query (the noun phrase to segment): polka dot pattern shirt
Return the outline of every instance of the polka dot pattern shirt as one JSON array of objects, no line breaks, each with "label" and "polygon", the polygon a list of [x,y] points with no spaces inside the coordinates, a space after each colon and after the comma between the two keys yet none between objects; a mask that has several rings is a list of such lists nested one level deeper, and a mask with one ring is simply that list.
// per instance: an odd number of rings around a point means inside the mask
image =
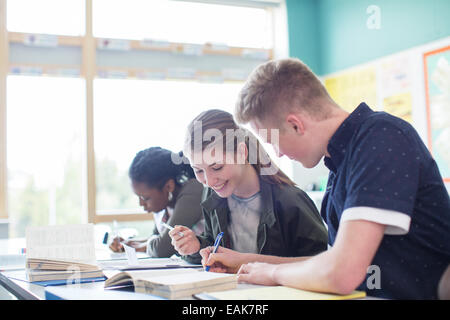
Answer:
[{"label": "polka dot pattern shirt", "polygon": [[412,219],[407,234],[395,235],[385,234],[372,263],[381,269],[381,288],[369,290],[365,280],[358,289],[365,290],[369,295],[397,299],[435,299],[437,295],[437,286],[442,273],[450,263],[450,199],[435,161],[415,130],[410,124],[398,118],[383,112],[374,112],[365,103],[361,103],[341,125],[329,141],[328,150],[330,157],[324,157],[325,164],[330,170],[327,188],[322,205],[321,214],[328,226],[330,246],[334,243],[342,214],[347,209],[358,207],[368,207],[394,211],[408,215]]}]

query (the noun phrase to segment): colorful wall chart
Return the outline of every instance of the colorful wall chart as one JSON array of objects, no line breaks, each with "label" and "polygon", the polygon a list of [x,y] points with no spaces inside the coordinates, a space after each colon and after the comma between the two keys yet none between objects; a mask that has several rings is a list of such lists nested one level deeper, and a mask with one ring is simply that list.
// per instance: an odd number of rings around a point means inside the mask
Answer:
[{"label": "colorful wall chart", "polygon": [[382,100],[383,111],[387,112],[404,120],[412,123],[412,96],[411,91],[413,79],[412,74],[412,70],[409,56],[406,54],[386,59],[381,63],[380,74],[380,82],[381,88],[380,97]]},{"label": "colorful wall chart", "polygon": [[450,84],[450,45],[439,49],[424,53],[423,57],[425,81],[425,90],[427,114],[428,130],[428,146],[432,153],[437,163],[442,176],[446,182],[450,182]]},{"label": "colorful wall chart", "polygon": [[330,77],[325,79],[325,86],[330,95],[337,104],[346,111],[351,112],[362,102],[364,102],[369,106],[375,109],[377,96],[376,95],[376,72],[374,67],[368,67],[349,72],[346,72],[340,75]]}]

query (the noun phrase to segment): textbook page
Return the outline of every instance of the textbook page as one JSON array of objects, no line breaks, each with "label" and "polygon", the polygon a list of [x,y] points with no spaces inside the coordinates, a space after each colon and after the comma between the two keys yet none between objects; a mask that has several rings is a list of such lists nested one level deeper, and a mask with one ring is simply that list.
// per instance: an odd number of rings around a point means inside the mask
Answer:
[{"label": "textbook page", "polygon": [[26,254],[28,259],[32,258],[39,259],[59,260],[79,262],[94,264],[96,263],[94,235],[94,228],[93,224],[81,224],[77,225],[64,225],[50,226],[28,227],[26,230]]}]

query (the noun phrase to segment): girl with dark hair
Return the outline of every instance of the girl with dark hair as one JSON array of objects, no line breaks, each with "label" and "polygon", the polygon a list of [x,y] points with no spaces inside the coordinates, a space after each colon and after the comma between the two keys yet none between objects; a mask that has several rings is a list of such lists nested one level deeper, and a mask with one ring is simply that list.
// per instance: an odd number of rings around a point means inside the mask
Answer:
[{"label": "girl with dark hair", "polygon": [[[181,153],[175,154],[168,150],[158,147],[151,147],[137,153],[129,169],[129,175],[134,193],[139,197],[139,204],[148,212],[154,214],[155,227],[152,235],[149,239],[142,241],[129,240],[124,243],[131,246],[138,251],[145,252],[152,257],[169,257],[176,253],[167,230],[162,223],[170,225],[187,225],[197,234],[202,234],[204,227],[204,222],[200,205],[201,196],[203,188],[201,184],[196,181],[194,173],[187,160]],[[114,251],[123,251],[122,239],[115,239],[109,247]],[[177,158],[185,160],[178,164],[172,160]]]},{"label": "girl with dark hair", "polygon": [[[277,168],[254,135],[247,130],[237,125],[230,113],[216,109],[203,112],[192,121],[188,127],[184,149],[198,181],[206,186],[201,203],[205,220],[205,233],[199,237],[186,226],[178,226],[168,233],[176,250],[191,262],[199,262],[203,257],[203,264],[211,267],[210,271],[227,272],[236,272],[241,264],[249,262],[292,262],[302,257],[316,254],[327,249],[327,232],[322,220],[313,202],[303,191],[296,187],[292,180]],[[210,256],[211,248],[219,232],[223,232],[223,237],[218,252]],[[179,232],[184,233],[183,237],[179,237]]]}]

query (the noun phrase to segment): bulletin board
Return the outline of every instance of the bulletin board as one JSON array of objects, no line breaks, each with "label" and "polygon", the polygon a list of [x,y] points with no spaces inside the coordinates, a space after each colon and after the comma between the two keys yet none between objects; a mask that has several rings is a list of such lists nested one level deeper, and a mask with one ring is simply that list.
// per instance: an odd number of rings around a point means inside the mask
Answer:
[{"label": "bulletin board", "polygon": [[325,78],[324,84],[329,94],[338,105],[346,111],[351,112],[362,102],[364,102],[373,109],[387,112],[403,119],[408,122],[412,122],[412,78],[411,63],[408,53],[398,56],[390,57],[348,70],[343,71],[336,75],[332,75]]},{"label": "bulletin board", "polygon": [[411,123],[417,131],[432,154],[437,164],[444,181],[450,186],[450,36],[442,39],[387,56],[331,74],[325,75],[322,79],[325,86],[330,95],[336,103],[346,111],[351,112],[362,102],[366,102],[374,111],[384,111]]},{"label": "bulletin board", "polygon": [[376,71],[374,67],[366,67],[344,73],[336,76],[330,77],[325,79],[325,86],[328,92],[333,99],[340,107],[349,112],[351,112],[363,101],[370,106],[374,106],[376,102]]},{"label": "bulletin board", "polygon": [[423,53],[426,108],[428,128],[428,145],[443,177],[445,182],[450,182],[450,45],[431,51]]}]

